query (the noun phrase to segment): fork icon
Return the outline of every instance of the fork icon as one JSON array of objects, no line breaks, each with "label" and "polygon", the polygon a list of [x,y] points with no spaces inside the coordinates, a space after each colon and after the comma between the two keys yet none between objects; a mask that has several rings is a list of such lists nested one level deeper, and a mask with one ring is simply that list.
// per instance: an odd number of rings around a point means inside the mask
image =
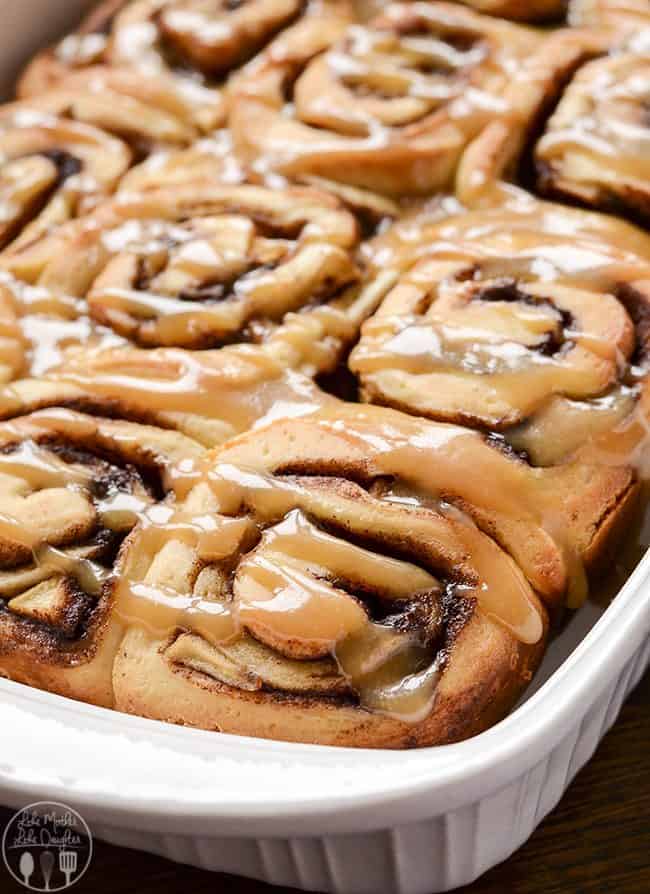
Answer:
[{"label": "fork icon", "polygon": [[71,882],[71,877],[77,870],[78,856],[75,851],[65,851],[63,850],[59,852],[59,870],[65,875],[66,881],[66,887],[69,887]]}]

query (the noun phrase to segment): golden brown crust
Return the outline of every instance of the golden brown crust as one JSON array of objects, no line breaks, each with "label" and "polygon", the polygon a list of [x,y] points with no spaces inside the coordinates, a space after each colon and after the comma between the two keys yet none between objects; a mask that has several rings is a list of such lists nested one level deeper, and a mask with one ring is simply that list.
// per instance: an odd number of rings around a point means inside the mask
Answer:
[{"label": "golden brown crust", "polygon": [[142,631],[132,632],[124,641],[115,661],[114,681],[117,708],[130,713],[206,729],[279,740],[338,746],[374,748],[408,748],[447,744],[478,734],[503,718],[512,707],[536,670],[543,653],[543,642],[527,647],[513,639],[506,631],[477,612],[463,627],[451,648],[447,669],[441,678],[434,707],[424,722],[408,724],[329,699],[280,693],[252,693],[234,689],[198,673],[171,667],[161,652],[161,644]]}]

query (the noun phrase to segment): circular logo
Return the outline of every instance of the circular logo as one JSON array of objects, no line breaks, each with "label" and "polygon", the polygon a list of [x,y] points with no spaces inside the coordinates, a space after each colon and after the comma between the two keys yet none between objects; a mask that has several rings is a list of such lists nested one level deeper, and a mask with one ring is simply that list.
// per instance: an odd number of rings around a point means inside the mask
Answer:
[{"label": "circular logo", "polygon": [[91,862],[93,846],[91,833],[84,819],[73,809],[63,804],[51,802],[38,802],[25,807],[14,815],[5,829],[2,841],[2,853],[5,865],[12,876],[29,891],[48,892],[65,891],[81,879]]}]

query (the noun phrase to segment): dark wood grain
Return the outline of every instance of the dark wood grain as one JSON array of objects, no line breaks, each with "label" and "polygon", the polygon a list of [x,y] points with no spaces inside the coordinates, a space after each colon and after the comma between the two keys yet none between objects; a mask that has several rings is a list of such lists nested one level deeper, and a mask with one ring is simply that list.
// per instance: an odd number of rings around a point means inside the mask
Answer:
[{"label": "dark wood grain", "polygon": [[[522,849],[506,863],[490,872],[478,882],[464,889],[463,894],[641,894],[650,891],[650,678],[648,674],[623,708],[619,721],[603,742],[594,759],[578,776],[560,805]],[[238,894],[289,894],[285,889],[272,888],[254,882],[206,873],[133,851],[118,849],[98,842],[92,867],[86,876],[73,890],[85,894],[212,894],[219,892]],[[0,892],[21,891],[0,867]],[[9,813],[0,809],[0,828],[4,828]]]}]

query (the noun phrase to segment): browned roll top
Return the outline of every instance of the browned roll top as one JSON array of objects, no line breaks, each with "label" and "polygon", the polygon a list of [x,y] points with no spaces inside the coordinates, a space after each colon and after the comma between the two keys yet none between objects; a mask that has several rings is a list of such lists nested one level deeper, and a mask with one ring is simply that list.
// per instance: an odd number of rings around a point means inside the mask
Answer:
[{"label": "browned roll top", "polygon": [[264,55],[233,81],[230,123],[236,148],[245,162],[261,174],[271,169],[292,178],[314,175],[394,196],[425,194],[449,186],[461,152],[497,105],[510,73],[540,42],[534,32],[445,3],[405,3],[388,5],[384,14],[366,25],[353,25],[329,50],[323,44],[316,21],[311,31],[292,31],[277,52]]},{"label": "browned roll top", "polygon": [[[438,419],[456,421],[505,434],[508,441],[540,464],[552,464],[570,455],[588,439],[613,428],[633,412],[643,390],[647,365],[647,326],[650,241],[629,226],[556,206],[533,204],[519,212],[498,209],[475,212],[422,228],[419,240],[401,241],[399,228],[376,241],[377,257],[406,269],[375,315],[364,326],[362,338],[350,357],[350,366],[359,376],[366,398]],[[413,235],[415,222],[403,225]]]}]

